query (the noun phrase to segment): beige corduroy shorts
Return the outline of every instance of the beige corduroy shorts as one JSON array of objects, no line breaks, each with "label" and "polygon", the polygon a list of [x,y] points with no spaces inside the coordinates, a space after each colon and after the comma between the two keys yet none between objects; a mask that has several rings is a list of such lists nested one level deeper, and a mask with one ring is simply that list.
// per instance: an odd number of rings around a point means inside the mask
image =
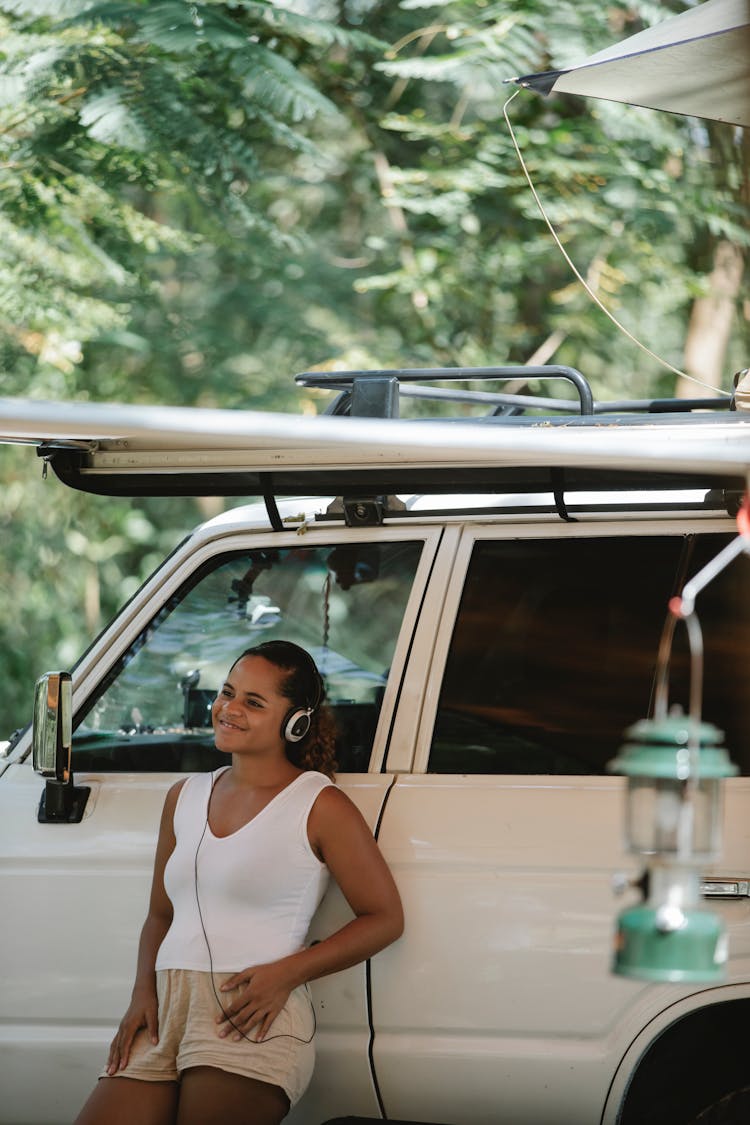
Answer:
[{"label": "beige corduroy shorts", "polygon": [[293,992],[262,1042],[254,1041],[255,1028],[248,1039],[219,1038],[216,1017],[220,1011],[214,986],[223,1004],[229,1006],[234,992],[220,993],[219,989],[231,974],[207,972],[177,969],[156,971],[159,1014],[159,1043],[152,1044],[145,1028],[138,1032],[133,1042],[127,1066],[116,1076],[151,1081],[178,1081],[182,1072],[190,1067],[208,1066],[282,1087],[293,1106],[302,1096],[311,1079],[315,1055],[314,1042],[315,1018],[308,990],[303,986]]}]

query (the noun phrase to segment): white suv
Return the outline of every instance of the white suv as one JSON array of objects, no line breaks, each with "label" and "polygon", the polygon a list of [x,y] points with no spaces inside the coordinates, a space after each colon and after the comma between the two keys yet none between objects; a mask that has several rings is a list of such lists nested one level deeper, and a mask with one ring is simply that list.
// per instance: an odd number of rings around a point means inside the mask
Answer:
[{"label": "white suv", "polygon": [[[609,414],[583,398],[583,415],[494,414],[474,422],[266,418],[204,414],[196,437],[193,412],[72,408],[43,420],[0,403],[2,432],[30,440],[58,437],[40,450],[67,483],[97,491],[262,493],[266,503],[235,509],[195,529],[110,624],[73,670],[73,774],[79,796],[63,822],[38,812],[45,785],[32,769],[27,731],[0,758],[0,864],[4,985],[0,1002],[0,1121],[6,1125],[59,1125],[72,1117],[94,1080],[129,994],[163,795],[178,774],[215,766],[207,707],[231,658],[256,640],[283,637],[307,646],[318,661],[339,726],[339,781],[368,819],[399,884],[407,917],[404,937],[370,962],[314,984],[319,1060],[310,1091],[288,1119],[296,1125],[382,1120],[463,1125],[681,1125],[750,1082],[744,1042],[750,1013],[750,729],[748,560],[740,556],[700,597],[706,647],[703,715],[721,728],[740,775],[726,783],[722,860],[703,880],[730,933],[726,983],[717,986],[645,984],[612,976],[613,874],[635,868],[622,845],[622,779],[606,774],[628,726],[649,713],[658,642],[669,598],[732,538],[750,456],[750,428],[740,414],[642,414],[625,404]],[[364,414],[394,413],[393,376],[330,377]],[[311,940],[338,925],[347,908],[333,888],[314,921]],[[671,691],[686,702],[686,659],[677,646]],[[516,396],[493,395],[491,407],[516,411]],[[309,499],[285,500],[294,487]]]}]

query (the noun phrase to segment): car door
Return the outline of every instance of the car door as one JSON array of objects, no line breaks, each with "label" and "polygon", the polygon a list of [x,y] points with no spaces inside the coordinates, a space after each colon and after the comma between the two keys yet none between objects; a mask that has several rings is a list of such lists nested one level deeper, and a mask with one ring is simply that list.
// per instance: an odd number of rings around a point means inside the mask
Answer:
[{"label": "car door", "polygon": [[[72,1118],[95,1081],[132,986],[138,936],[147,905],[155,840],[165,791],[180,775],[221,764],[209,727],[209,705],[233,658],[256,641],[282,636],[306,646],[317,660],[339,728],[340,782],[374,829],[391,779],[382,770],[406,660],[441,536],[440,529],[312,527],[304,534],[251,530],[240,517],[225,517],[212,533],[197,536],[178,551],[102,635],[74,672],[73,768],[76,784],[90,789],[81,823],[38,823],[37,814],[43,783],[26,760],[15,760],[3,775],[3,837],[9,844],[0,869],[4,954],[11,950],[13,971],[4,982],[0,1015],[0,1121],[8,1125],[55,1125]],[[364,966],[322,981],[314,992],[322,1075],[329,1055],[336,1055],[336,1084],[319,1080],[306,1101],[311,1121],[346,1112],[377,1113],[368,1054],[370,1031]],[[315,921],[317,935],[323,936],[347,917],[347,908],[333,888]]]},{"label": "car door", "polygon": [[[385,1113],[391,1118],[469,1125],[548,1125],[599,1121],[613,1073],[632,1039],[654,1014],[697,987],[646,985],[610,975],[615,915],[623,905],[612,896],[612,874],[636,869],[622,847],[622,779],[605,775],[628,725],[649,714],[658,640],[670,595],[732,536],[725,522],[690,524],[675,521],[467,527],[460,542],[427,672],[418,667],[424,702],[412,771],[399,776],[388,798],[378,838],[408,904],[405,937],[372,961],[374,1068]],[[713,874],[749,874],[746,819],[736,815],[748,796],[747,699],[741,681],[748,654],[747,559],[742,558],[713,585],[699,604],[706,642],[705,717],[721,726],[743,776],[732,782],[724,854]],[[719,904],[730,929],[729,980],[746,978],[749,909],[747,897]],[[687,701],[685,650],[676,644],[672,689],[676,700]],[[423,642],[430,627],[423,619],[415,646]]]}]

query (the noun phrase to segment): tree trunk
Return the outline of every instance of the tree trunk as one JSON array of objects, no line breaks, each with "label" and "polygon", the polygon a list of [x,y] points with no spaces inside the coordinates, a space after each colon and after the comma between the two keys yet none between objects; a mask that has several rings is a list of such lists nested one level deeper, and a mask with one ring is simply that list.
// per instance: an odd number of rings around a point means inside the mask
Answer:
[{"label": "tree trunk", "polygon": [[[717,389],[730,390],[728,373],[723,370],[744,269],[743,255],[738,246],[724,240],[717,244],[712,271],[709,278],[710,292],[694,301],[687,332],[684,355],[684,371],[704,384]],[[678,398],[690,398],[700,394],[700,388],[693,382],[680,377],[676,392]]]}]

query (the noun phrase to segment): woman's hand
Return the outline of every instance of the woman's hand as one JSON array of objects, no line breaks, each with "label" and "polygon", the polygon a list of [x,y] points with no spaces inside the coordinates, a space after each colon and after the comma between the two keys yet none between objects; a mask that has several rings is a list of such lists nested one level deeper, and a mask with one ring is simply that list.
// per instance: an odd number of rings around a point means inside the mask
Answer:
[{"label": "woman's hand", "polygon": [[111,1076],[124,1069],[128,1061],[133,1041],[138,1031],[145,1027],[153,1044],[158,1043],[158,1008],[156,990],[149,986],[134,989],[130,1005],[120,1024],[117,1032],[110,1046],[107,1068],[107,1073]]},{"label": "woman's hand", "polygon": [[255,1037],[258,1042],[264,1039],[274,1021],[286,1004],[291,992],[300,982],[293,979],[289,966],[283,960],[245,969],[229,977],[221,987],[221,993],[227,993],[239,989],[239,994],[222,1000],[223,1014],[217,1017],[220,1038],[231,1036],[234,1041],[239,1041],[243,1036],[248,1037],[253,1028],[260,1027]]}]

